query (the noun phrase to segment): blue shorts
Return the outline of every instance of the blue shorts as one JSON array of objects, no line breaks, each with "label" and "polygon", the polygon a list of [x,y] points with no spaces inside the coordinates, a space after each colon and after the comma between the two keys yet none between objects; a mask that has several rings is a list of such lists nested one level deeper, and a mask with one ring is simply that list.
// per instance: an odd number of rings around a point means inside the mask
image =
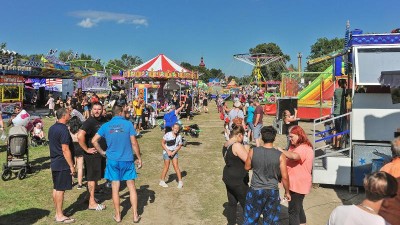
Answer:
[{"label": "blue shorts", "polygon": [[279,224],[279,219],[281,207],[280,202],[279,190],[269,189],[265,189],[257,190],[250,188],[249,189],[246,196],[246,201],[244,209],[244,220],[243,224],[246,225],[257,224],[261,214],[263,215],[263,224]]},{"label": "blue shorts", "polygon": [[120,181],[133,180],[137,178],[137,175],[134,162],[132,161],[116,161],[108,159],[107,160],[105,174],[105,178],[111,181]]},{"label": "blue shorts", "polygon": [[176,158],[177,160],[178,156],[178,153],[177,153],[172,157],[168,156],[168,155],[164,149],[163,154],[163,159],[166,160],[171,160]]},{"label": "blue shorts", "polygon": [[254,134],[253,132],[254,139],[258,139],[262,136],[261,135],[262,124],[257,124],[254,128],[253,130]]}]

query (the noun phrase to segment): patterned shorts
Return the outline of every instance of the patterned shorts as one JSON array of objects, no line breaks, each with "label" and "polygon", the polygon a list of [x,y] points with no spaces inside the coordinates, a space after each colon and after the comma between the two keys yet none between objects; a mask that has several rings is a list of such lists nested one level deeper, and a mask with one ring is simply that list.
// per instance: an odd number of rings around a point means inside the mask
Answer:
[{"label": "patterned shorts", "polygon": [[281,206],[280,205],[280,201],[279,190],[269,189],[253,190],[255,189],[250,188],[246,196],[246,200],[244,216],[244,225],[257,225],[261,214],[263,215],[263,225],[272,225],[279,224],[279,218]]}]

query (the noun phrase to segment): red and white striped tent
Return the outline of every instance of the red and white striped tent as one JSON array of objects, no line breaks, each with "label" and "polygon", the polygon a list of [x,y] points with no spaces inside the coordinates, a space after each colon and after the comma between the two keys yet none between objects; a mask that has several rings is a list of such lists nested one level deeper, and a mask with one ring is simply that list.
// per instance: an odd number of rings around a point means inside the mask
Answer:
[{"label": "red and white striped tent", "polygon": [[147,77],[154,78],[162,78],[166,79],[170,78],[185,79],[197,80],[199,76],[195,72],[188,70],[182,67],[164,55],[160,53],[159,55],[136,67],[131,70],[124,71],[124,77],[131,78],[143,78]]}]

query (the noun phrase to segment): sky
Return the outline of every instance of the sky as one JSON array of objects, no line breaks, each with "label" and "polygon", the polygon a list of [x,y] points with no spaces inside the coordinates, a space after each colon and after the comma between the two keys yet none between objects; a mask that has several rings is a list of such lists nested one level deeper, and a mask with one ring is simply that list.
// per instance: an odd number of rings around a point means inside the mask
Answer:
[{"label": "sky", "polygon": [[7,42],[7,49],[23,54],[46,54],[50,49],[71,50],[75,52],[89,54],[106,62],[111,59],[120,58],[123,53],[138,56],[146,61],[162,53],[177,63],[187,62],[193,65],[199,65],[202,55],[207,68],[221,69],[226,75],[242,76],[250,74],[252,67],[234,59],[233,54],[249,53],[249,49],[259,44],[273,42],[280,46],[283,52],[291,57],[290,63],[297,65],[297,55],[300,51],[303,56],[303,66],[310,51],[310,47],[319,38],[326,37],[330,39],[335,37],[344,38],[346,21],[350,21],[351,29],[361,29],[366,33],[384,33],[400,26],[400,5],[398,0],[337,0],[333,1],[315,0],[111,0],[44,0],[28,1],[16,0],[10,1],[0,0],[2,11],[0,42]]}]

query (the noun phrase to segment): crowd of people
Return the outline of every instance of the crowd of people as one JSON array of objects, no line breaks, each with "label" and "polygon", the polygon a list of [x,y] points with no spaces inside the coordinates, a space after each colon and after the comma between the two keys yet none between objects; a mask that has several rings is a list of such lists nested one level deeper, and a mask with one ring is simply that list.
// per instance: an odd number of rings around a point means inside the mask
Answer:
[{"label": "crowd of people", "polygon": [[[303,202],[306,195],[310,193],[312,185],[312,171],[314,154],[312,145],[303,129],[299,126],[291,124],[298,120],[296,109],[293,116],[288,109],[282,112],[282,119],[287,128],[282,133],[287,135],[288,143],[285,148],[277,147],[274,143],[277,132],[273,126],[263,126],[263,111],[257,98],[244,98],[243,102],[240,98],[234,99],[233,105],[230,109],[224,101],[217,99],[217,108],[222,118],[225,122],[224,128],[226,141],[222,151],[225,162],[222,179],[226,186],[228,201],[227,214],[228,224],[237,224],[237,208],[238,202],[243,210],[243,224],[258,224],[259,219],[263,217],[263,224],[279,224],[281,205],[282,201],[288,201],[289,225],[298,225],[307,223]],[[369,174],[364,178],[364,187],[366,191],[366,199],[357,205],[339,207],[333,211],[327,224],[331,225],[336,224],[400,224],[400,217],[396,216],[400,209],[399,191],[397,187],[400,182],[399,177],[400,138],[396,138],[392,143],[392,149],[393,161],[382,168],[380,172]],[[281,200],[279,193],[279,185],[283,186],[284,194]],[[248,170],[253,170],[250,182]]]}]

